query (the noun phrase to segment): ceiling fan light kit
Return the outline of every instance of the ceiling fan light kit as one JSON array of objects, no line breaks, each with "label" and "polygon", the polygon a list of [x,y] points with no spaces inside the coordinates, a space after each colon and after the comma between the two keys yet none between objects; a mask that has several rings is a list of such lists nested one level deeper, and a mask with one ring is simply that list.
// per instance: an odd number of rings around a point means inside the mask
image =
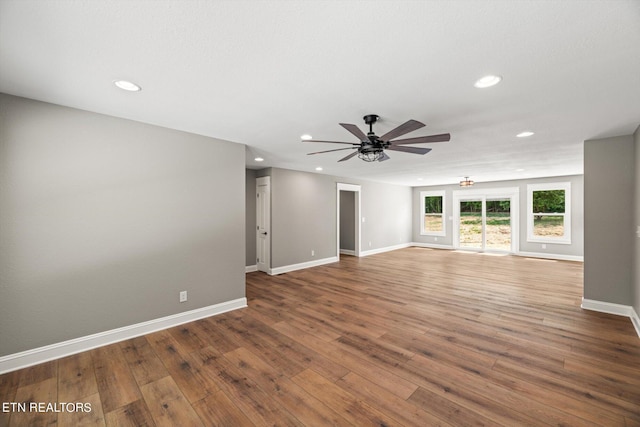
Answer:
[{"label": "ceiling fan light kit", "polygon": [[369,125],[369,132],[366,134],[355,125],[351,124],[340,123],[340,125],[360,140],[360,143],[354,143],[335,141],[330,141],[307,139],[303,139],[303,142],[317,142],[352,145],[351,147],[328,150],[318,152],[308,153],[308,155],[312,155],[336,151],[347,150],[357,150],[337,161],[340,162],[345,161],[357,155],[361,159],[367,162],[381,162],[390,159],[384,150],[398,151],[415,154],[425,155],[432,150],[430,148],[416,147],[409,147],[405,145],[439,142],[448,142],[450,139],[450,133],[410,138],[397,140],[396,138],[411,132],[425,126],[423,123],[415,120],[410,120],[379,137],[373,132],[373,124],[377,122],[380,116],[374,114],[370,114],[363,117],[365,124]]},{"label": "ceiling fan light kit", "polygon": [[382,161],[379,159],[383,156],[383,151],[381,150],[372,150],[366,151],[362,151],[358,153],[358,158],[359,158],[367,162]]}]

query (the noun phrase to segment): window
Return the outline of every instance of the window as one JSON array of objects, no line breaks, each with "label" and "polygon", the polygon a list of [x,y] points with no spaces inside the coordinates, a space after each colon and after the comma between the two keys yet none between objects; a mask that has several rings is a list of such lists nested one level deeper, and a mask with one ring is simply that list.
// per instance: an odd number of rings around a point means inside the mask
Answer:
[{"label": "window", "polygon": [[571,221],[570,204],[571,200],[570,191],[570,182],[563,183],[541,184],[531,184],[527,186],[528,194],[527,203],[528,215],[527,220],[528,238],[528,242],[571,244]]},{"label": "window", "polygon": [[421,204],[421,235],[446,236],[445,224],[444,191],[431,191],[429,192],[420,192]]}]

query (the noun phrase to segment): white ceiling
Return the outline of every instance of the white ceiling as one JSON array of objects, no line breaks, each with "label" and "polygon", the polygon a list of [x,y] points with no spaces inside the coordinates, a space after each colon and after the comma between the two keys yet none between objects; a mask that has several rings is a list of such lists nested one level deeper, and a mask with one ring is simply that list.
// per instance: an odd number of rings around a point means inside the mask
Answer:
[{"label": "white ceiling", "polygon": [[[0,0],[0,91],[16,95],[196,133],[247,145],[247,166],[254,168],[271,166],[312,172],[321,165],[327,174],[415,186],[458,182],[465,175],[478,182],[516,178],[582,174],[582,142],[586,139],[631,134],[640,123],[640,0],[486,1],[169,1],[151,0],[65,1]],[[451,142],[426,145],[434,150],[425,156],[389,151],[390,161],[369,164],[356,158],[338,164],[345,151],[307,157],[308,152],[342,147],[330,144],[302,143],[299,136],[307,133],[318,139],[358,142],[337,123],[353,123],[366,130],[362,117],[373,112],[382,118],[374,127],[378,136],[411,118],[428,124],[407,137],[451,132]],[[477,89],[472,84],[485,74],[500,74],[504,81],[493,88]],[[128,79],[142,86],[142,92],[128,94],[111,84],[115,79]],[[535,131],[535,136],[522,139],[514,136],[525,129]],[[266,159],[261,165],[252,160],[257,155]]]}]

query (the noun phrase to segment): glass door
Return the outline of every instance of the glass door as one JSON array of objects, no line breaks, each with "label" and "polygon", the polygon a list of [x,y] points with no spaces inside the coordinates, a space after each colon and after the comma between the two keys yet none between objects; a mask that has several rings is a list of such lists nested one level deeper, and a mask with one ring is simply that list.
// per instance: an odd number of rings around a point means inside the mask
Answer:
[{"label": "glass door", "polygon": [[490,250],[511,251],[512,247],[511,205],[511,198],[500,198],[496,199],[487,199],[485,205],[486,207],[484,212],[485,220],[485,249]]},{"label": "glass door", "polygon": [[483,199],[467,200],[460,201],[459,208],[459,222],[458,226],[459,234],[459,247],[467,249],[476,249],[480,250],[484,249],[483,210]]}]

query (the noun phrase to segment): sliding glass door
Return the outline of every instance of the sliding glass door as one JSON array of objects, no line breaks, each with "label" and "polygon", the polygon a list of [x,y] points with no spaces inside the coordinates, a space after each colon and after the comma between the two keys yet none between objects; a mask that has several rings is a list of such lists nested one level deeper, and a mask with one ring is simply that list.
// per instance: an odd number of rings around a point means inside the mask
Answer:
[{"label": "sliding glass door", "polygon": [[478,190],[468,190],[454,192],[454,246],[460,249],[483,251],[517,252],[517,213],[518,195],[518,188],[497,190],[489,189],[484,191]]}]

